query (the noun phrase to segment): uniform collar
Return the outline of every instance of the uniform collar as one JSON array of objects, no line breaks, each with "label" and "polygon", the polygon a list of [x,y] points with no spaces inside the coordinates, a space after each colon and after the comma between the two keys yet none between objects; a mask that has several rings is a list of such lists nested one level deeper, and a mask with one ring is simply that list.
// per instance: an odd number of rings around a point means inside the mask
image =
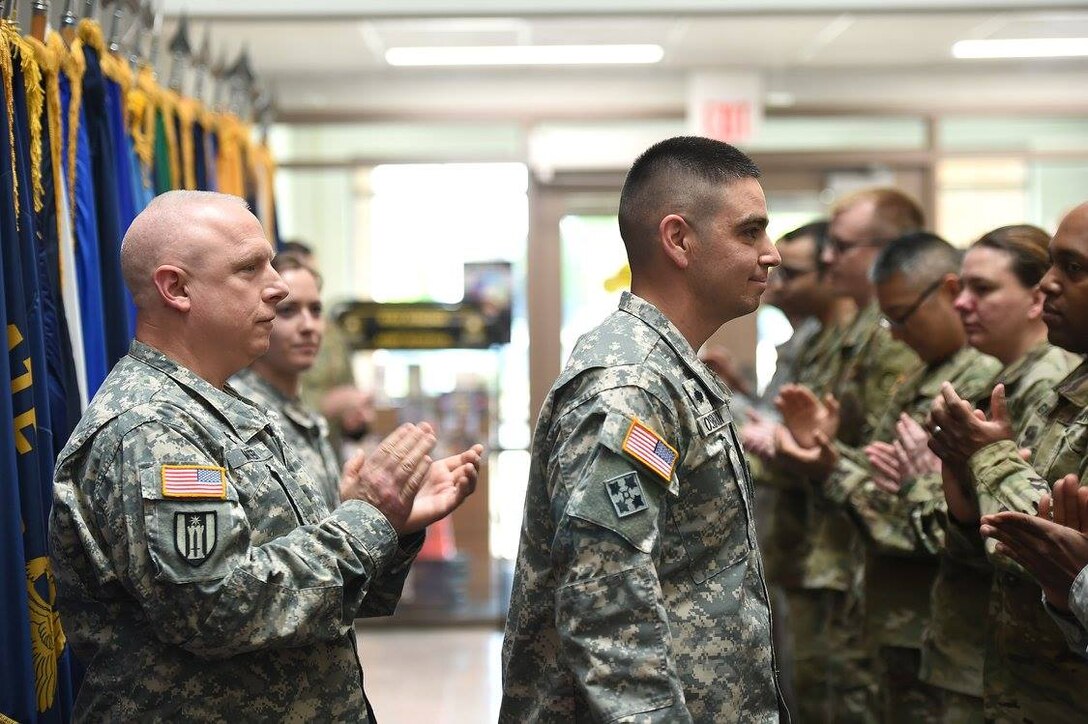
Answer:
[{"label": "uniform collar", "polygon": [[874,301],[859,311],[853,320],[846,327],[843,332],[842,346],[847,349],[860,347],[876,333],[879,328],[880,310],[878,304]]},{"label": "uniform collar", "polygon": [[625,290],[621,296],[618,309],[636,317],[656,332],[667,345],[672,348],[685,367],[702,382],[708,392],[722,402],[730,400],[732,392],[697,356],[690,344],[669,319],[651,303]]},{"label": "uniform collar", "polygon": [[1014,385],[1038,362],[1048,353],[1052,346],[1049,342],[1044,340],[1031,349],[1025,354],[1002,370],[999,376],[999,381],[1009,387]]},{"label": "uniform collar", "polygon": [[936,397],[940,392],[943,381],[956,381],[962,372],[967,368],[979,362],[983,354],[968,346],[963,346],[950,357],[933,365],[927,365],[920,370],[919,375],[925,375],[919,387],[919,395],[931,398]]},{"label": "uniform collar", "polygon": [[233,379],[237,385],[241,387],[241,392],[247,395],[252,391],[258,397],[255,402],[268,405],[275,411],[284,415],[303,428],[312,429],[319,427],[318,417],[313,413],[304,407],[299,397],[289,397],[285,395],[276,387],[251,368],[246,368],[235,375]]},{"label": "uniform collar", "polygon": [[201,402],[201,411],[209,411],[223,418],[243,440],[247,440],[269,424],[268,418],[256,407],[237,394],[229,385],[223,390],[219,390],[190,370],[151,346],[134,339],[131,343],[128,356],[153,368],[167,376]]},{"label": "uniform collar", "polygon": [[1062,396],[1081,408],[1088,407],[1088,360],[1083,362],[1060,383],[1058,390]]}]

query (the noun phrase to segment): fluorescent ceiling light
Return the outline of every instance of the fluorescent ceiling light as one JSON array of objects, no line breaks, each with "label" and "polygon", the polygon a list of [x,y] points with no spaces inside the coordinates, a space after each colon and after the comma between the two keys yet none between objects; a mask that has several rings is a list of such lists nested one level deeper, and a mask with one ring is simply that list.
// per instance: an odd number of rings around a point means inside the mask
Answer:
[{"label": "fluorescent ceiling light", "polygon": [[953,44],[952,53],[955,58],[1028,58],[1088,56],[1088,38],[1068,38],[984,39],[974,40],[962,40]]},{"label": "fluorescent ceiling light", "polygon": [[650,64],[660,62],[665,54],[662,46],[651,44],[630,44],[626,45],[530,45],[494,46],[392,47],[385,52],[386,62],[394,66],[562,65],[603,64]]}]

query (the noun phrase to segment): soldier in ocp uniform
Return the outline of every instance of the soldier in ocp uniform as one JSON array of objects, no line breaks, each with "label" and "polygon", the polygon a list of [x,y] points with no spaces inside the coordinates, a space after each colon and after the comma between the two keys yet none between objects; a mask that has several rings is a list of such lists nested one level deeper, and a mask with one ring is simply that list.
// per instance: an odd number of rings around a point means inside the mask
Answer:
[{"label": "soldier in ocp uniform", "polygon": [[[1038,285],[1049,264],[1049,233],[1030,225],[1011,225],[992,230],[981,237],[966,251],[961,270],[961,291],[955,302],[971,346],[998,359],[1005,366],[994,379],[1003,385],[1010,419],[1018,432],[1026,422],[1026,416],[1080,360],[1076,356],[1047,342],[1047,328],[1041,318],[1044,295]],[[989,627],[979,623],[987,620],[994,566],[1007,567],[1009,560],[1003,556],[988,556],[979,533],[979,514],[997,512],[991,498],[978,496],[955,480],[943,485],[948,512],[945,549],[931,595],[931,614],[923,639],[921,679],[943,690],[942,714],[944,722],[970,724],[983,721],[983,668],[999,666],[1001,662],[985,662]],[[924,457],[931,454],[923,448],[912,454]]]},{"label": "soldier in ocp uniform", "polygon": [[228,387],[227,379],[266,351],[276,306],[288,292],[271,265],[272,247],[242,199],[208,192],[176,191],[159,196],[134,220],[121,246],[122,268],[137,309],[136,339],[106,380],[58,458],[50,530],[59,606],[76,653],[88,668],[74,707],[79,721],[372,720],[355,646],[353,619],[392,613],[426,525],[454,510],[475,485],[479,455],[473,450],[431,467],[426,456],[436,441],[427,426],[403,425],[368,459],[356,458],[346,466],[339,486],[345,502],[331,513],[301,461],[263,411]]},{"label": "soldier in ocp uniform", "polygon": [[[1003,405],[996,405],[987,421],[977,418],[971,404],[961,399],[951,386],[945,386],[934,407],[932,418],[933,438],[931,445],[960,481],[969,481],[980,501],[988,498],[1003,509],[1034,515],[1039,501],[1054,482],[1068,474],[1075,474],[1084,486],[1088,478],[1088,364],[1082,363],[1060,382],[1052,393],[1030,413],[1016,438]],[[1063,634],[1040,604],[1041,589],[1029,576],[1002,568],[996,571],[990,606],[990,634],[983,678],[983,700],[986,719],[997,721],[1078,721],[1085,717],[1084,693],[1088,688],[1088,663],[1068,650]],[[1088,202],[1072,210],[1062,221],[1050,245],[1051,265],[1039,285],[1046,296],[1043,315],[1050,342],[1080,355],[1088,351],[1088,219]],[[1030,448],[1030,461],[1021,458],[1019,448]]]},{"label": "soldier in ocp uniform", "polygon": [[[886,407],[893,386],[920,363],[916,354],[880,325],[880,313],[868,273],[879,250],[901,235],[921,229],[924,223],[923,211],[913,199],[893,188],[871,188],[852,193],[837,201],[832,209],[828,243],[824,247],[822,261],[827,268],[826,281],[837,293],[854,301],[859,312],[843,332],[835,350],[841,361],[835,365],[837,372],[828,386],[840,404],[840,422],[836,435],[840,443],[859,447],[871,438],[873,428]],[[811,547],[803,562],[807,589],[823,592],[819,618],[829,654],[827,670],[829,711],[818,720],[832,722],[877,722],[880,718],[875,677],[863,634],[864,604],[861,587],[863,571],[862,544],[857,531],[838,506],[817,493],[815,500],[826,509],[840,511],[823,516],[812,534]],[[828,472],[819,466],[797,467],[797,460],[783,460],[779,463],[793,468],[796,475],[818,483]]]},{"label": "soldier in ocp uniform", "polygon": [[[829,721],[838,702],[830,685],[832,662],[837,656],[828,637],[830,600],[848,587],[853,573],[841,574],[834,561],[820,560],[814,570],[807,566],[814,551],[819,558],[826,537],[842,514],[819,501],[808,482],[777,466],[759,441],[773,439],[775,422],[750,422],[741,429],[741,437],[750,452],[762,456],[754,458],[753,471],[757,486],[773,494],[769,529],[760,526],[761,543],[773,597],[784,598],[775,608],[776,636],[786,644],[781,647],[783,672],[792,674],[791,711],[799,721]],[[781,308],[796,326],[812,322],[815,327],[792,357],[779,356],[775,379],[764,393],[772,400],[783,383],[804,384],[820,395],[830,391],[830,383],[839,376],[842,358],[839,348],[844,330],[857,312],[853,301],[830,288],[820,258],[827,234],[828,222],[812,222],[784,235],[777,244],[783,263],[772,272],[771,285],[763,301]],[[848,528],[849,521],[838,522]]]},{"label": "soldier in ocp uniform", "polygon": [[723,322],[754,311],[778,255],[766,234],[767,212],[755,165],[730,145],[703,138],[679,137],[652,146],[631,167],[620,198],[620,228],[632,270],[632,291],[622,296],[618,310],[581,339],[543,406],[537,425],[515,581],[503,650],[502,722],[639,721],[684,722],[779,721],[780,711],[767,591],[753,525],[751,480],[731,417],[729,392],[694,353]]}]

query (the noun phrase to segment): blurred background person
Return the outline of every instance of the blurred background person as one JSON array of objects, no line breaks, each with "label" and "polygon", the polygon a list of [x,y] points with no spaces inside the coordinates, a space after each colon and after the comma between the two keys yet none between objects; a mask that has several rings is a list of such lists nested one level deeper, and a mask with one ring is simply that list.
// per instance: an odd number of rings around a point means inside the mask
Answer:
[{"label": "blurred background person", "polygon": [[313,366],[321,348],[326,326],[321,297],[321,278],[316,271],[304,263],[304,257],[282,252],[273,259],[272,266],[278,272],[290,291],[288,296],[278,303],[267,352],[231,379],[232,386],[261,407],[275,413],[285,439],[303,461],[305,468],[319,485],[321,495],[331,511],[340,504],[339,482],[340,464],[329,438],[328,424],[325,417],[303,402],[300,395],[302,374]]},{"label": "blurred background person", "polygon": [[[1027,412],[1036,407],[1080,361],[1075,355],[1047,342],[1047,328],[1042,319],[1044,296],[1038,285],[1049,265],[1049,234],[1032,225],[1009,225],[992,230],[977,240],[965,254],[960,274],[961,290],[954,303],[963,321],[969,345],[998,359],[1004,367],[994,380],[1003,384],[1009,417],[1017,434],[1022,431]],[[989,562],[979,532],[979,515],[997,513],[1001,507],[992,497],[950,476],[944,478],[944,493],[948,510],[945,551],[931,597],[931,616],[923,638],[921,679],[944,690],[944,722],[983,722],[984,672],[1002,667],[1001,653],[992,644],[988,615],[994,564],[1006,575],[1016,575],[1020,568],[991,548]],[[900,441],[904,461],[912,461],[915,468],[940,472],[940,461],[925,447],[930,435],[910,419],[904,421]]]}]

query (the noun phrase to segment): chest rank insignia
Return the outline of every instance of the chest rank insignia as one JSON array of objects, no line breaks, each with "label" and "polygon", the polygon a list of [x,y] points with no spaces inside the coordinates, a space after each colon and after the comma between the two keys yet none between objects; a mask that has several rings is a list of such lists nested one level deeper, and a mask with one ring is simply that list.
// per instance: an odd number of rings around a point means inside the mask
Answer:
[{"label": "chest rank insignia", "polygon": [[618,517],[623,518],[647,509],[647,504],[636,473],[630,472],[607,481],[605,485],[610,499]]},{"label": "chest rank insignia", "polygon": [[624,438],[622,450],[641,462],[667,482],[670,482],[678,455],[677,451],[667,443],[656,433],[636,418],[632,422]]},{"label": "chest rank insignia", "polygon": [[185,562],[195,567],[202,565],[209,557],[217,544],[217,513],[213,511],[199,511],[197,512],[177,512],[174,517],[175,527],[175,543],[176,549]]},{"label": "chest rank insignia", "polygon": [[161,470],[161,490],[164,498],[194,498],[222,500],[226,498],[226,476],[224,468],[212,466],[184,465],[162,465]]}]

